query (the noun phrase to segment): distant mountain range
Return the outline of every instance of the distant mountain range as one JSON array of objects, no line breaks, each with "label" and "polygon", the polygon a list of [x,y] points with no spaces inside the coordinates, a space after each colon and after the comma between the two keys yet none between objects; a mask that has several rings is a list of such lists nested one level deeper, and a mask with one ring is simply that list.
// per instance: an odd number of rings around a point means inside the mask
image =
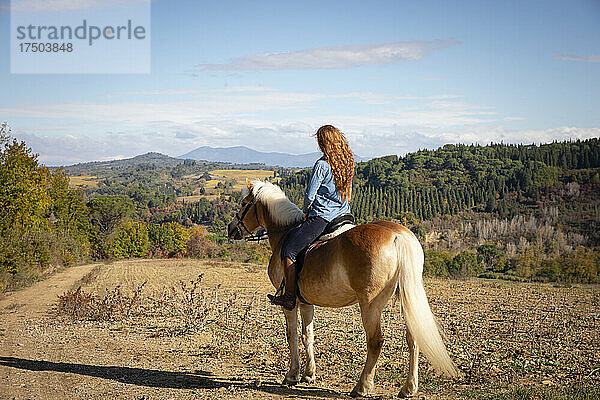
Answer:
[{"label": "distant mountain range", "polygon": [[[185,159],[189,159],[213,163],[254,165],[263,164],[268,166],[295,167],[303,168],[312,166],[322,153],[318,152],[297,155],[275,152],[261,152],[242,146],[223,148],[215,148],[207,146],[203,146],[177,157],[173,157],[157,152],[151,152],[130,158],[105,161],[95,161],[71,165],[63,167],[72,174],[88,174],[98,170],[113,169],[122,169],[143,164],[153,164],[157,167],[173,166],[183,163]],[[362,158],[355,156],[357,162],[367,160]]]},{"label": "distant mountain range", "polygon": [[[260,163],[271,166],[292,167],[312,167],[317,159],[321,157],[321,152],[308,153],[296,155],[292,154],[275,152],[262,152],[250,149],[244,146],[239,146],[223,148],[215,148],[208,146],[203,146],[182,155],[179,158],[199,160],[227,162],[239,164]],[[356,161],[366,161],[362,157],[355,156]]]},{"label": "distant mountain range", "polygon": [[199,160],[229,162],[238,164],[261,163],[272,166],[291,167],[311,167],[320,156],[319,152],[296,155],[276,152],[262,152],[251,149],[244,146],[239,146],[223,148],[215,148],[207,146],[203,146],[182,155],[179,158]]}]

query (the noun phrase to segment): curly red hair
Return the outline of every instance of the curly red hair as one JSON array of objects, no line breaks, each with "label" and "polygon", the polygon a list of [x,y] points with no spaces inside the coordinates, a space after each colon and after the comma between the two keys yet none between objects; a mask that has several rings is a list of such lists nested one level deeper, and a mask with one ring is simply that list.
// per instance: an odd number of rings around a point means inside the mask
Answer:
[{"label": "curly red hair", "polygon": [[324,125],[317,130],[316,135],[319,147],[323,153],[325,159],[331,167],[333,174],[336,188],[344,201],[350,201],[352,192],[352,181],[354,174],[355,163],[353,154],[348,145],[345,137],[338,129],[331,125]]}]

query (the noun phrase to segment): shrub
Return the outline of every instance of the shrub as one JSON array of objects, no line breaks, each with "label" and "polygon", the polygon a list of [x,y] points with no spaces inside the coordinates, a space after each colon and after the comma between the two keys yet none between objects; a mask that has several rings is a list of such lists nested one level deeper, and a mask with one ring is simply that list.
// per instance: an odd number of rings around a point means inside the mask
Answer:
[{"label": "shrub", "polygon": [[452,258],[450,254],[446,252],[431,250],[425,250],[425,258],[423,274],[429,277],[448,277],[449,273],[449,266],[452,262]]},{"label": "shrub", "polygon": [[448,266],[448,271],[451,276],[455,278],[464,278],[477,276],[484,271],[477,259],[477,255],[466,251],[464,251],[457,254],[452,260]]},{"label": "shrub", "polygon": [[196,258],[214,258],[218,253],[220,249],[218,245],[207,238],[203,233],[201,229],[193,228],[190,237],[187,243],[186,248],[187,255]]},{"label": "shrub", "polygon": [[191,234],[190,230],[175,222],[168,222],[159,225],[157,224],[150,224],[148,231],[150,246],[153,254],[162,254],[168,257],[171,257],[185,254]]},{"label": "shrub", "polygon": [[80,287],[75,290],[70,290],[59,296],[57,307],[57,313],[68,316],[76,320],[84,319],[105,321],[112,320],[118,317],[128,317],[134,314],[140,314],[143,298],[141,294],[146,283],[146,281],[139,286],[135,287],[131,295],[124,294],[118,286],[102,295],[97,295],[84,292]]},{"label": "shrub", "polygon": [[109,254],[114,257],[118,258],[139,257],[147,257],[149,244],[148,231],[145,223],[137,221],[129,221],[117,228],[109,238]]}]

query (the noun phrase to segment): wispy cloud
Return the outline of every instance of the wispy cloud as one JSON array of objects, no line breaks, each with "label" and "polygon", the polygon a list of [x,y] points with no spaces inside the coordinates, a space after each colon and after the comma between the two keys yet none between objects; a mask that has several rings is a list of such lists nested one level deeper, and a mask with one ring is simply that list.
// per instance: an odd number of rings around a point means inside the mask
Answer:
[{"label": "wispy cloud", "polygon": [[275,89],[262,86],[231,86],[233,87],[211,88],[204,88],[200,87],[192,88],[163,89],[155,90],[131,91],[123,91],[112,93],[107,97],[113,97],[137,95],[142,96],[185,95],[204,95],[218,93],[230,93],[253,92],[272,92],[277,90]]},{"label": "wispy cloud", "polygon": [[[150,151],[157,151],[176,156],[203,145],[220,146],[245,145],[261,151],[280,151],[297,154],[317,151],[312,135],[320,125],[331,123],[345,132],[354,151],[361,156],[377,156],[389,154],[402,154],[422,148],[433,148],[448,143],[486,143],[493,142],[518,143],[549,142],[553,140],[580,139],[600,136],[600,128],[561,127],[547,130],[508,130],[501,125],[521,117],[500,115],[494,108],[470,103],[463,97],[453,94],[399,95],[365,92],[338,93],[334,94],[291,92],[261,87],[227,87],[225,88],[167,89],[156,91],[120,92],[111,102],[47,104],[0,108],[0,120],[26,119],[29,126],[13,124],[15,136],[26,141],[40,156],[41,161],[53,165],[137,155]],[[333,114],[327,104],[336,103],[336,109],[349,111]],[[174,94],[179,95],[176,102],[171,98]]]},{"label": "wispy cloud", "polygon": [[66,11],[82,9],[105,8],[116,7],[133,3],[148,2],[151,0],[13,0],[10,5],[10,7],[13,11],[26,12],[43,12]]},{"label": "wispy cloud", "polygon": [[556,56],[557,59],[570,61],[574,61],[595,62],[600,62],[600,55],[592,54],[594,55],[584,56],[562,55]]},{"label": "wispy cloud", "polygon": [[[458,123],[478,123],[480,117],[492,114],[490,110],[468,104],[457,100],[460,96],[452,93],[417,96],[413,95],[394,95],[366,92],[357,92],[329,94],[281,91],[266,87],[226,87],[210,89],[169,89],[150,91],[117,92],[109,95],[110,102],[92,103],[62,103],[0,108],[0,116],[5,115],[14,118],[40,118],[51,120],[85,121],[104,124],[111,123],[120,126],[141,127],[157,121],[170,121],[180,124],[193,124],[200,120],[219,120],[224,118],[245,119],[255,118],[257,113],[282,111],[288,114],[302,114],[308,112],[318,118],[318,110],[322,101],[334,100],[339,103],[347,101],[348,107],[358,104],[382,106],[379,117],[394,120],[400,118],[404,122],[419,126],[428,125],[443,126],[454,125]],[[173,94],[178,96],[177,101],[172,99]],[[408,105],[411,101],[416,105]],[[358,115],[359,119],[366,115]]]},{"label": "wispy cloud", "polygon": [[232,59],[229,63],[219,64],[200,64],[196,66],[201,70],[231,71],[256,70],[299,70],[322,69],[344,69],[353,68],[365,65],[383,65],[396,63],[404,61],[417,61],[432,51],[461,43],[453,39],[429,41],[412,41],[357,45],[347,45],[316,47],[297,51],[249,55]]},{"label": "wispy cloud", "polygon": [[[285,124],[268,122],[228,121],[224,120],[189,126],[173,124],[171,132],[166,129],[124,132],[114,132],[101,135],[53,135],[25,132],[15,128],[14,134],[17,138],[26,142],[35,152],[40,154],[40,161],[48,165],[64,165],[95,160],[105,160],[129,157],[155,150],[175,157],[203,145],[221,147],[244,145],[262,151],[278,151],[296,154],[317,151],[314,139],[311,135],[319,125],[300,122]],[[340,128],[346,135],[353,151],[358,155],[371,157],[393,154],[403,154],[425,148],[433,149],[448,143],[473,143],[486,144],[491,142],[518,143],[526,144],[600,137],[600,128],[559,127],[545,130],[508,130],[501,126],[481,126],[455,130],[406,127],[398,124],[381,123],[386,121],[370,120],[360,124],[354,119],[340,120],[327,120]],[[195,135],[197,139],[191,140],[186,137]]]}]

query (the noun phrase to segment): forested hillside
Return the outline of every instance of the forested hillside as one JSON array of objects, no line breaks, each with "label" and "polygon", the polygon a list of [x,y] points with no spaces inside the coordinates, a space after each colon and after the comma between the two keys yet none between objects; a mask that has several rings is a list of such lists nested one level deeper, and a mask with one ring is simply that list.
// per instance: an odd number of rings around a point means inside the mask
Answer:
[{"label": "forested hillside", "polygon": [[[424,150],[401,157],[389,156],[358,164],[351,207],[361,223],[381,218],[397,220],[410,227],[420,236],[429,254],[425,272],[436,275],[481,275],[537,279],[598,281],[599,256],[594,250],[600,245],[600,139],[538,145],[516,145],[494,144],[487,146],[447,145],[436,150]],[[306,170],[281,180],[280,184],[294,201],[300,204],[310,171]],[[589,259],[593,265],[581,266],[582,259]],[[569,255],[581,257],[578,262],[571,262]],[[490,256],[481,253],[494,252],[493,262],[489,261]]]},{"label": "forested hillside", "polygon": [[[570,200],[581,195],[591,195],[590,201],[598,200],[597,191],[600,184],[600,139],[592,139],[584,141],[546,144],[541,146],[492,144],[488,146],[446,145],[438,150],[424,150],[401,157],[393,156],[381,157],[357,165],[352,210],[361,219],[398,216],[402,212],[411,211],[418,219],[428,219],[440,215],[455,214],[462,210],[473,209],[496,213],[501,217],[512,216],[523,211],[524,206],[541,205],[547,202],[560,202]],[[309,170],[283,179],[281,184],[295,201],[300,200]]]}]

